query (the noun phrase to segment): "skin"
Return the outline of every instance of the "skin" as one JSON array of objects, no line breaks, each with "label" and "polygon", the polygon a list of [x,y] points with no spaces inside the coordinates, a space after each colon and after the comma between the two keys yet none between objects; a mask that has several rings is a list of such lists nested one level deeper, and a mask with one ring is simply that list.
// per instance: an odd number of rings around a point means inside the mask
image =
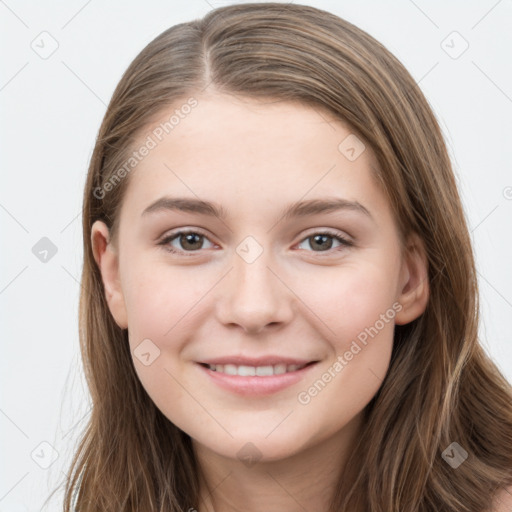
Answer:
[{"label": "skin", "polygon": [[[362,411],[378,390],[387,371],[392,348],[394,324],[407,324],[424,312],[428,298],[427,266],[423,244],[417,236],[402,242],[387,199],[373,177],[376,159],[368,146],[355,161],[350,161],[337,147],[351,132],[350,127],[328,114],[296,102],[264,102],[216,93],[197,97],[199,105],[139,163],[131,174],[121,209],[117,236],[111,240],[106,224],[95,222],[91,234],[95,257],[100,268],[111,313],[119,326],[128,329],[132,353],[145,338],[159,348],[161,354],[147,367],[134,355],[133,363],[144,388],[165,416],[190,436],[203,474],[200,512],[325,510],[348,452],[360,433]],[[243,397],[212,384],[195,362],[210,358],[233,354],[252,355],[277,354],[319,361],[306,380],[264,397]],[[360,334],[391,309],[395,314],[307,405],[299,402],[297,397],[326,372]],[[349,209],[286,219],[279,212],[295,201],[336,196],[362,204],[371,215]],[[225,220],[196,213],[161,210],[141,215],[148,206],[164,195],[203,199],[220,204],[228,212]],[[166,243],[182,253],[171,254],[159,241],[185,227],[204,235],[192,250],[183,238]],[[235,251],[246,236],[252,236],[262,248],[262,254],[250,264]],[[249,442],[257,448],[260,460],[249,468],[236,453]],[[312,237],[327,229],[352,242],[348,247],[329,237],[322,251]],[[184,99],[165,112],[139,137],[142,144],[152,128],[168,118]]]}]

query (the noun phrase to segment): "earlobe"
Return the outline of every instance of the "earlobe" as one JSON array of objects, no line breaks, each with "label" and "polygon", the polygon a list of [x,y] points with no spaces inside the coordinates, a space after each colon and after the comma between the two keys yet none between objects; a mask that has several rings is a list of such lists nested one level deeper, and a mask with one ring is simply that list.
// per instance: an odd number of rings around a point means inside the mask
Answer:
[{"label": "earlobe", "polygon": [[91,229],[91,239],[93,255],[97,265],[101,273],[104,289],[105,297],[111,313],[118,326],[123,329],[127,329],[127,313],[119,275],[119,261],[117,252],[111,242],[109,229],[103,221],[95,221]]},{"label": "earlobe", "polygon": [[408,242],[403,259],[401,288],[399,294],[398,301],[402,307],[395,317],[395,323],[399,325],[404,325],[418,318],[425,310],[427,306],[430,290],[428,272],[428,261],[423,241],[417,234],[412,234]]}]

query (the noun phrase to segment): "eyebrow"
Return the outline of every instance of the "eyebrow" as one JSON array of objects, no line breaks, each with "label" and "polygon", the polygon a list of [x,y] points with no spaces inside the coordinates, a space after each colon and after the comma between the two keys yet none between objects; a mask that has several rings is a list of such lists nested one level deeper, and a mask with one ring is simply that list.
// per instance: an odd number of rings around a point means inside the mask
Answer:
[{"label": "eyebrow", "polygon": [[[280,214],[279,218],[286,219],[324,213],[329,213],[337,211],[346,210],[362,213],[372,219],[373,218],[369,210],[360,203],[356,201],[350,201],[342,198],[328,197],[328,198],[299,201],[291,204],[283,209]],[[217,217],[222,220],[226,219],[228,215],[226,210],[222,206],[212,202],[192,198],[163,196],[151,204],[142,212],[142,216],[155,212],[162,211],[179,211]]]}]

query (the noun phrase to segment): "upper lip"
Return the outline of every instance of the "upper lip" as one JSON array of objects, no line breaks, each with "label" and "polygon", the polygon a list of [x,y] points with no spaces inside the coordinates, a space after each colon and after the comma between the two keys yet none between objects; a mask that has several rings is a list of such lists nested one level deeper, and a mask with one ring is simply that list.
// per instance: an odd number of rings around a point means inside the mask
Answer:
[{"label": "upper lip", "polygon": [[316,360],[306,359],[301,359],[272,355],[271,355],[254,358],[241,356],[226,356],[203,360],[199,363],[211,365],[219,365],[232,364],[238,366],[272,366],[281,364],[302,366],[312,362],[316,362]]}]

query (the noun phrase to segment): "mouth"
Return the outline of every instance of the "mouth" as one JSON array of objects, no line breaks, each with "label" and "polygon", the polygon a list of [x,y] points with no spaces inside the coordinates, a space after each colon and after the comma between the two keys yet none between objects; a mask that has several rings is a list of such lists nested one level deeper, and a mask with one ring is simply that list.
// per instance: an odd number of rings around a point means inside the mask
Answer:
[{"label": "mouth", "polygon": [[307,367],[316,363],[318,361],[313,361],[303,364],[289,364],[281,363],[273,365],[261,365],[257,366],[228,364],[217,364],[199,363],[204,367],[214,372],[228,375],[246,377],[256,376],[259,377],[265,377],[295,372]]},{"label": "mouth", "polygon": [[290,359],[277,361],[274,357],[266,361],[251,362],[254,364],[243,364],[230,358],[231,362],[221,360],[197,363],[203,375],[212,383],[226,391],[247,397],[261,397],[271,395],[297,384],[306,378],[319,362],[318,360],[313,361],[295,360]]}]

